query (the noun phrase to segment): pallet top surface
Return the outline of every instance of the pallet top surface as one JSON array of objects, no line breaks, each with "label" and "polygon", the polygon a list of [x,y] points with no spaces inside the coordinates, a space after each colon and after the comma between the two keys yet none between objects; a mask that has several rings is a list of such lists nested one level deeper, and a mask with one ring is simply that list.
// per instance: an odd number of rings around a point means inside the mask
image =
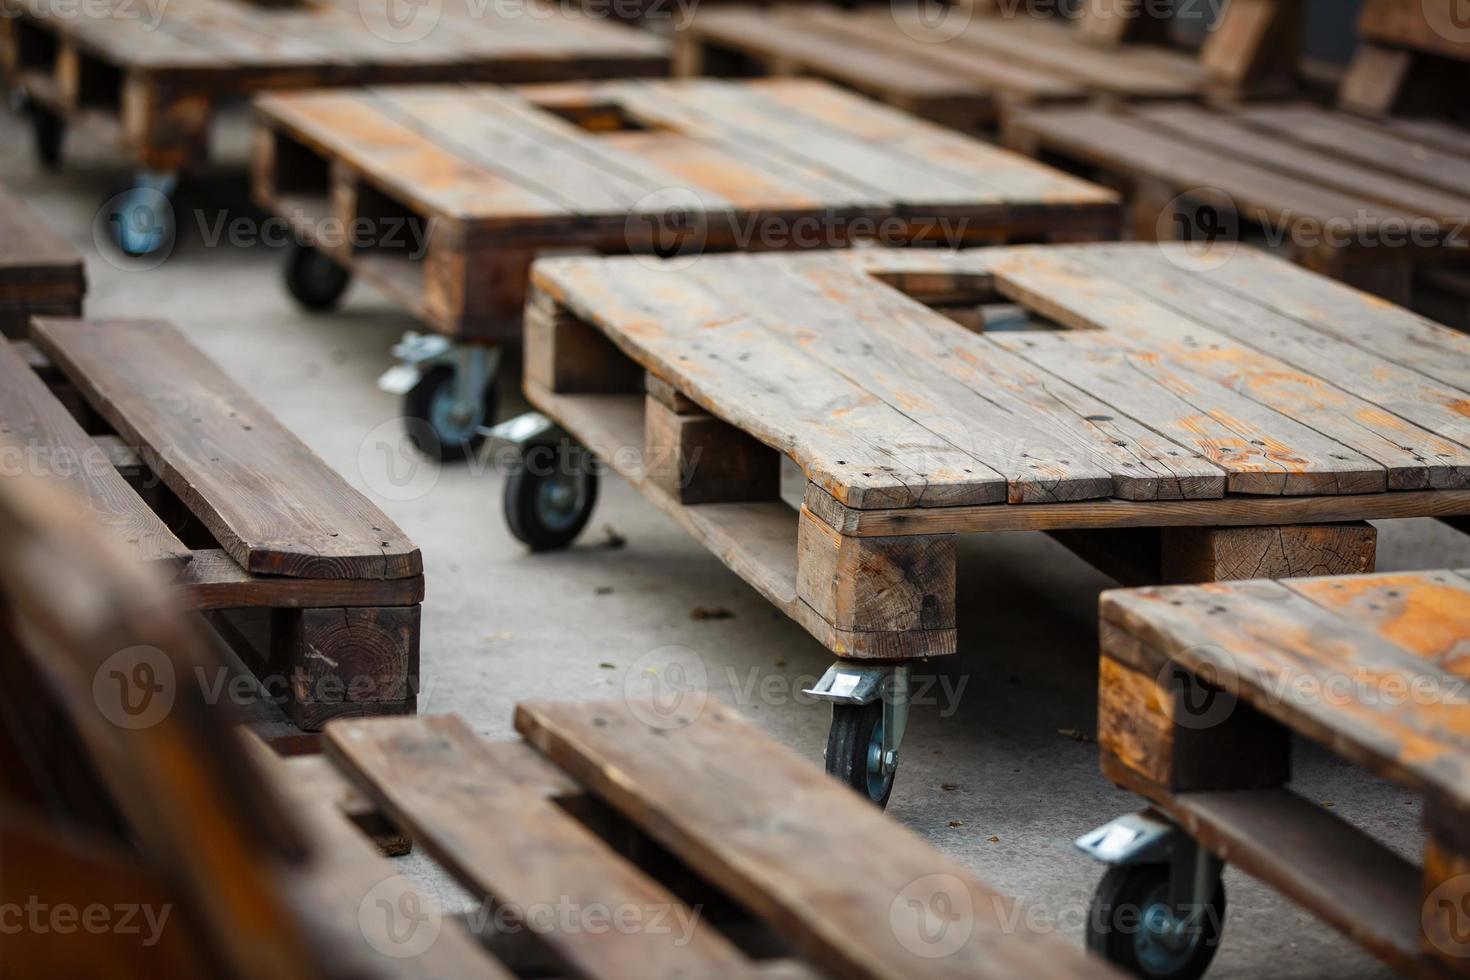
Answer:
[{"label": "pallet top surface", "polygon": [[43,222],[37,214],[0,185],[0,283],[80,282],[82,277],[82,259],[79,252]]},{"label": "pallet top surface", "polygon": [[880,4],[868,9],[842,10],[822,5],[775,8],[703,8],[685,29],[698,40],[874,91],[919,99],[982,95],[1023,102],[1080,100],[1099,94],[1139,98],[1180,98],[1198,95],[1207,80],[1202,66],[1189,56],[1156,46],[1140,45],[1104,49],[1088,42],[1077,26],[1044,18],[988,16],[961,4],[936,21],[919,12]]},{"label": "pallet top surface", "polygon": [[[762,80],[740,83],[705,80],[574,83],[506,88],[475,86],[392,88],[269,95],[256,103],[261,123],[362,175],[414,208],[467,223],[475,231],[508,231],[574,240],[591,232],[627,236],[697,222],[693,232],[751,247],[780,247],[780,242],[749,241],[766,233],[744,219],[755,214],[787,218],[808,215],[872,219],[868,225],[844,224],[838,230],[881,237],[893,231],[879,221],[902,214],[928,226],[927,234],[952,237],[1009,227],[1048,228],[1076,221],[1096,229],[1117,220],[1115,194],[1017,155],[812,80]],[[819,223],[806,230],[822,242],[826,229]],[[802,229],[786,222],[781,229],[790,240]]]},{"label": "pallet top surface", "polygon": [[[1127,244],[716,256],[663,263],[639,257],[542,260],[532,275],[538,297],[601,329],[628,355],[718,417],[792,456],[815,485],[846,508],[942,520],[947,510],[984,523],[988,511],[1029,512],[1042,522],[1062,511],[1097,526],[1208,522],[1233,509],[1232,523],[1282,523],[1360,518],[1420,514],[1446,494],[1456,511],[1470,505],[1470,337],[1246,247],[1201,252],[1184,245]],[[924,303],[954,309],[1001,303],[993,330],[973,332]],[[1279,505],[1295,508],[1292,519],[1262,520]],[[1186,519],[1156,519],[1157,509],[1187,509]]]},{"label": "pallet top surface", "polygon": [[174,0],[154,6],[126,0],[103,0],[88,4],[82,17],[64,0],[4,0],[4,10],[29,14],[33,23],[57,32],[89,54],[125,68],[231,72],[292,68],[325,76],[391,67],[475,66],[499,61],[573,64],[579,59],[667,62],[668,46],[662,39],[534,0],[509,5],[450,0],[395,11],[394,0],[305,0],[295,3],[258,3],[247,0]]},{"label": "pallet top surface", "polygon": [[1103,650],[1145,668],[1163,668],[1161,664],[1139,661],[1119,635],[1142,642],[1151,657],[1162,655],[1204,677],[1277,720],[1367,767],[1420,791],[1443,794],[1463,807],[1470,806],[1470,574],[1459,570],[1239,582],[1112,591],[1102,595],[1101,614],[1105,626]]},{"label": "pallet top surface", "polygon": [[1307,104],[1265,104],[1226,109],[1181,104],[1137,107],[1125,112],[1083,108],[1040,109],[1017,113],[1007,124],[1011,134],[1044,150],[1058,150],[1104,168],[1161,181],[1177,194],[1193,191],[1204,199],[1223,196],[1237,214],[1267,224],[1290,227],[1303,246],[1362,236],[1365,248],[1397,239],[1411,245],[1426,237],[1432,245],[1451,234],[1463,248],[1470,244],[1466,226],[1470,204],[1470,130],[1447,123],[1400,120],[1375,120]]}]

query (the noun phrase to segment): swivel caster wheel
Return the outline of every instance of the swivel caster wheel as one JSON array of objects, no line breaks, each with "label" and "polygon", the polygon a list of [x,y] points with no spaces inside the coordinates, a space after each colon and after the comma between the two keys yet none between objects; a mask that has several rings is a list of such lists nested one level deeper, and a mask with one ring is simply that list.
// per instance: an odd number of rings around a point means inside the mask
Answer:
[{"label": "swivel caster wheel", "polygon": [[306,310],[314,312],[330,312],[338,307],[351,281],[351,275],[348,270],[320,250],[308,245],[299,244],[294,246],[289,254],[285,270],[285,284],[290,295]]},{"label": "swivel caster wheel", "polygon": [[61,166],[67,125],[64,118],[48,109],[27,100],[25,106],[26,111],[30,118],[34,139],[34,150],[37,163],[47,172],[57,172]]},{"label": "swivel caster wheel", "polygon": [[115,196],[109,202],[107,224],[114,245],[125,255],[131,258],[165,256],[172,250],[176,236],[175,212],[170,197],[176,184],[173,176],[155,178],[142,177],[138,183]]},{"label": "swivel caster wheel", "polygon": [[504,491],[504,514],[511,533],[533,552],[557,550],[568,547],[587,525],[597,500],[598,478],[592,453],[566,439],[554,444],[534,444],[526,447],[519,465],[509,474]]},{"label": "swivel caster wheel", "polygon": [[465,459],[476,451],[485,439],[481,428],[494,423],[498,401],[498,383],[496,377],[489,378],[477,396],[467,399],[463,405],[457,404],[457,369],[451,364],[438,364],[428,369],[404,397],[403,410],[406,419],[410,420],[409,435],[417,449],[426,456],[446,462],[457,462]]},{"label": "swivel caster wheel", "polygon": [[1169,902],[1169,866],[1160,864],[1117,865],[1107,871],[1094,896],[1086,927],[1086,947],[1130,973],[1145,980],[1196,980],[1204,974],[1217,951],[1226,911],[1224,881],[1217,878],[1211,899],[1202,908],[1186,910],[1194,914],[1182,916]]},{"label": "swivel caster wheel", "polygon": [[828,773],[863,794],[880,807],[886,807],[893,788],[895,769],[883,767],[883,702],[879,700],[864,705],[832,704],[833,713],[826,753],[826,768]]}]

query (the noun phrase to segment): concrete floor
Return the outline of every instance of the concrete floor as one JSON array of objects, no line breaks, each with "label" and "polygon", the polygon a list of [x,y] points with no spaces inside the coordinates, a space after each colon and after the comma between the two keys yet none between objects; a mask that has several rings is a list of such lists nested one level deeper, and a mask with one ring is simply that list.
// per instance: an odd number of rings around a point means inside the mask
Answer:
[{"label": "concrete floor", "polygon": [[[356,287],[339,315],[315,317],[300,313],[280,287],[281,250],[205,243],[201,230],[224,218],[255,218],[243,191],[243,126],[227,128],[221,172],[187,186],[180,204],[181,240],[169,260],[143,271],[99,249],[93,234],[98,207],[127,177],[116,150],[94,133],[74,133],[64,173],[44,176],[32,165],[28,130],[16,116],[0,115],[0,178],[86,253],[90,267],[90,314],[170,319],[329,462],[391,515],[422,547],[426,566],[421,711],[461,713],[490,738],[511,738],[511,706],[523,699],[614,698],[677,647],[698,655],[713,696],[735,704],[758,724],[816,762],[826,742],[827,711],[793,697],[831,662],[827,652],[615,477],[606,481],[592,529],[566,553],[531,557],[509,536],[500,513],[501,477],[494,471],[432,467],[382,449],[396,441],[398,402],[373,387],[393,341],[414,323],[366,287]],[[960,567],[961,655],[937,664],[936,704],[915,709],[889,813],[992,884],[1024,900],[1076,943],[1099,869],[1070,846],[1074,837],[1139,805],[1098,774],[1096,745],[1072,735],[1095,730],[1096,595],[1110,583],[1039,534],[962,539]],[[1386,974],[1374,960],[1292,905],[1234,871],[1227,871],[1230,920],[1211,977],[1367,978]],[[1417,852],[1420,802],[1305,745],[1297,752],[1297,788],[1409,854]],[[1470,540],[1428,521],[1381,524],[1381,569],[1470,565]],[[729,619],[695,619],[695,607],[728,609]],[[621,549],[603,546],[609,527],[627,542]],[[416,856],[406,864],[414,875],[433,875]]]}]

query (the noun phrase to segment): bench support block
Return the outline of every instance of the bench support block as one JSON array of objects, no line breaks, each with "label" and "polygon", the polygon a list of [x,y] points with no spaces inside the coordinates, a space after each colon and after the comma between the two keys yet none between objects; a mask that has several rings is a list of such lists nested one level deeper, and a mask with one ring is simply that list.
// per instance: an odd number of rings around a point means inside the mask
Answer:
[{"label": "bench support block", "polygon": [[1280,578],[1371,573],[1375,568],[1377,532],[1370,523],[1355,522],[1285,526],[1168,528],[1162,532],[1161,582],[1168,583],[1199,583],[1259,578]]},{"label": "bench support block", "polygon": [[646,399],[645,420],[646,431],[645,462],[649,481],[683,504],[725,503],[776,500],[780,490],[780,454],[737,428],[704,413],[678,414],[652,396]]},{"label": "bench support block", "polygon": [[272,610],[271,665],[289,679],[287,714],[303,730],[318,730],[331,718],[375,714],[413,713],[419,685],[419,606],[403,607]]},{"label": "bench support block", "polygon": [[525,310],[525,379],[555,394],[608,394],[642,392],[645,372],[599,330],[539,293],[533,296]]}]

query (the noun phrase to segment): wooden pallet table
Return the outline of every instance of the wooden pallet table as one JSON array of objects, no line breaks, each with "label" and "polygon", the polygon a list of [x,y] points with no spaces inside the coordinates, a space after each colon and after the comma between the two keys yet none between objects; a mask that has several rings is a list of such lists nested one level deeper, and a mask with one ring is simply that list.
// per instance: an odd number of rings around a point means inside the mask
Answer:
[{"label": "wooden pallet table", "polygon": [[133,193],[115,200],[115,233],[125,252],[152,252],[172,239],[172,211],[162,205],[174,190],[178,172],[199,167],[208,157],[211,122],[220,103],[263,90],[340,85],[458,81],[529,82],[584,78],[664,75],[668,68],[668,45],[664,40],[536,2],[510,5],[451,0],[400,8],[391,0],[178,0],[148,6],[131,0],[99,0],[79,7],[64,0],[3,0],[0,10],[0,68],[6,85],[25,94],[31,110],[42,164],[59,166],[66,124],[89,116],[116,123],[140,170]]},{"label": "wooden pallet table", "polygon": [[[1086,836],[1078,843],[1117,862],[1098,891],[1098,904],[1116,906],[1152,893],[1154,937],[1136,940],[1105,929],[1090,937],[1093,948],[1125,964],[1141,945],[1163,946],[1180,905],[1203,907],[1211,921],[1224,911],[1219,862],[1225,859],[1301,904],[1404,975],[1435,978],[1470,975],[1470,835],[1470,658],[1470,580],[1464,572],[1433,571],[1114,591],[1103,595],[1099,737],[1104,770],[1115,782],[1146,797],[1156,809]],[[1423,796],[1425,842],[1422,864],[1406,859],[1323,807],[1289,790],[1291,734],[1321,745],[1370,772]],[[1179,961],[1208,957],[1220,935],[1218,922],[1205,926],[1195,952],[1174,945]]]},{"label": "wooden pallet table", "polygon": [[[457,716],[339,720],[326,730],[326,755],[282,759],[242,739],[231,704],[208,704],[197,685],[178,684],[168,709],[117,724],[118,699],[92,684],[121,651],[150,651],[142,661],[181,678],[216,668],[189,623],[170,613],[166,591],[105,545],[64,498],[20,479],[0,483],[0,584],[7,655],[0,663],[0,744],[9,762],[0,781],[0,838],[7,858],[0,899],[52,908],[131,907],[152,929],[7,928],[4,949],[32,977],[226,975],[245,978],[554,976],[614,980],[657,978],[1072,978],[1117,976],[1107,966],[1024,924],[1013,903],[721,705],[608,703],[520,705],[514,722],[525,741],[488,742]],[[388,825],[408,835],[475,903],[467,914],[448,909],[376,852],[364,829]],[[864,860],[852,860],[854,839],[864,842]]]},{"label": "wooden pallet table", "polygon": [[[292,220],[312,247],[293,255],[287,278],[294,294],[311,308],[330,308],[348,284],[344,269],[365,277],[451,342],[409,346],[404,417],[421,421],[446,455],[468,452],[494,411],[493,369],[485,366],[488,344],[519,337],[528,270],[538,251],[549,249],[694,255],[707,251],[831,248],[866,241],[955,245],[1015,241],[1092,240],[1116,238],[1119,218],[1113,194],[988,145],[811,80],[581,82],[516,88],[458,87],[277,94],[260,99],[253,169],[256,198],[263,206]],[[342,227],[380,228],[380,247],[343,240]]]},{"label": "wooden pallet table", "polygon": [[1470,77],[1470,19],[1455,0],[1365,0],[1359,15],[1358,28],[1361,41],[1342,84],[1341,99],[1344,108],[1374,115],[1462,116],[1463,100],[1457,97]]},{"label": "wooden pallet table", "polygon": [[985,16],[962,4],[942,14],[887,5],[845,10],[815,4],[771,8],[701,7],[676,36],[675,73],[682,76],[807,75],[823,78],[927,118],[969,132],[992,131],[1004,113],[1017,106],[1083,102],[1091,100],[1186,100],[1217,92],[1240,95],[1279,91],[1292,74],[1297,53],[1298,5],[1274,0],[1232,0],[1224,21],[1198,57],[1154,43],[1121,43],[1148,26],[1148,17],[1087,17],[1078,25],[1061,19]]},{"label": "wooden pallet table", "polygon": [[0,185],[0,337],[23,337],[31,315],[78,316],[81,312],[86,283],[81,255],[16,197]]},{"label": "wooden pallet table", "polygon": [[[570,436],[542,435],[505,486],[511,529],[534,548],[565,545],[590,516],[597,472],[579,461],[584,445],[859,673],[955,652],[955,534],[1044,530],[1118,578],[1159,582],[1372,571],[1375,537],[1368,519],[1470,514],[1470,428],[1461,409],[1470,386],[1470,338],[1252,249],[1222,250],[1134,243],[941,251],[877,250],[797,255],[709,256],[682,270],[632,258],[546,259],[535,267],[527,320],[526,395]],[[866,766],[876,710],[869,704],[838,704],[827,763],[881,799],[892,786]],[[779,497],[782,456],[794,461],[807,481],[800,504]]]},{"label": "wooden pallet table", "polygon": [[1131,205],[1131,227],[1134,237],[1202,239],[1244,237],[1258,239],[1313,269],[1372,291],[1404,306],[1414,301],[1420,273],[1444,267],[1463,268],[1470,254],[1470,132],[1446,122],[1427,120],[1376,120],[1312,105],[1288,103],[1229,108],[1150,106],[1115,112],[1080,109],[1018,113],[1008,121],[1004,142],[1012,148],[1088,173],[1126,193]]},{"label": "wooden pallet table", "polygon": [[27,472],[85,500],[97,520],[136,562],[165,570],[184,606],[209,616],[228,645],[255,671],[271,704],[296,727],[272,726],[285,737],[319,729],[331,717],[414,712],[416,704],[420,607],[424,592],[421,554],[404,533],[167,323],[39,318],[32,321],[33,345],[0,341],[0,436],[11,443],[3,480]]}]

